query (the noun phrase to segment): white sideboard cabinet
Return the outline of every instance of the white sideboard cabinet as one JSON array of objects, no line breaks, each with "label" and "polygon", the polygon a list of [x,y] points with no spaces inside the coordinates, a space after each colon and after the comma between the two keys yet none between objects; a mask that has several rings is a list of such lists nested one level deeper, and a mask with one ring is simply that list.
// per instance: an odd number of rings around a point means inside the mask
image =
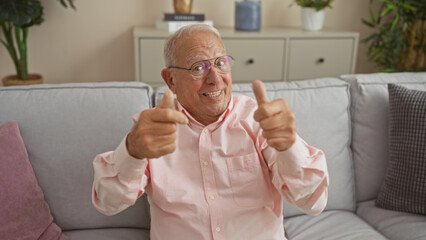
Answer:
[{"label": "white sideboard cabinet", "polygon": [[[355,32],[327,31],[315,32],[309,32],[297,29],[279,28],[264,28],[257,32],[246,32],[236,31],[232,28],[217,28],[220,32],[228,54],[234,57],[235,61],[232,69],[233,83],[247,83],[258,78],[266,82],[273,81],[290,81],[326,77],[338,77],[343,74],[351,74],[355,72],[359,34]],[[166,31],[143,27],[135,27],[133,32],[134,36],[135,76],[136,81],[146,82],[155,86],[162,85],[161,71],[165,66],[163,58],[163,46],[170,33]]]}]

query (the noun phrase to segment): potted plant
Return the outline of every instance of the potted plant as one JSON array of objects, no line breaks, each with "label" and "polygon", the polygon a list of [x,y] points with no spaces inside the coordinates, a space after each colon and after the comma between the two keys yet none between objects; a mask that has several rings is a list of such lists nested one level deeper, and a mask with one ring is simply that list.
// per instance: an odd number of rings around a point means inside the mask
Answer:
[{"label": "potted plant", "polygon": [[[43,22],[43,6],[39,0],[0,0],[0,25],[2,29],[3,35],[0,41],[6,48],[14,64],[16,72],[16,75],[7,76],[3,78],[3,86],[17,85],[36,84],[44,82],[40,74],[28,74],[27,51],[27,40],[30,26],[38,25]],[[75,9],[73,2],[75,0],[57,0],[66,8],[69,6],[74,9]]]},{"label": "potted plant", "polygon": [[[426,71],[426,2],[415,0],[370,0],[370,20],[362,19],[363,23],[368,26],[377,30],[363,41],[368,44],[368,49],[367,53],[370,60],[374,61],[379,70],[385,72],[420,71]],[[375,4],[380,4],[377,13],[374,13],[373,8]]]},{"label": "potted plant", "polygon": [[302,7],[302,25],[304,30],[311,31],[319,31],[322,29],[325,16],[325,8],[330,7],[331,9],[331,3],[335,0],[295,0],[296,4]]}]

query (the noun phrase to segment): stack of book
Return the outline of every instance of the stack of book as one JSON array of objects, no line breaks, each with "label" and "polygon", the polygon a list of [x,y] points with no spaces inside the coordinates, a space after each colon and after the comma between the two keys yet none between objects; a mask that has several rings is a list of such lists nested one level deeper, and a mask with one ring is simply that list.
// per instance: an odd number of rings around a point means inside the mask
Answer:
[{"label": "stack of book", "polygon": [[156,23],[156,27],[157,29],[166,30],[170,32],[174,32],[180,28],[184,26],[197,23],[201,23],[213,26],[213,21],[209,20],[205,20],[205,15],[203,14],[182,14],[168,13],[164,13],[164,19],[162,20],[158,20]]}]

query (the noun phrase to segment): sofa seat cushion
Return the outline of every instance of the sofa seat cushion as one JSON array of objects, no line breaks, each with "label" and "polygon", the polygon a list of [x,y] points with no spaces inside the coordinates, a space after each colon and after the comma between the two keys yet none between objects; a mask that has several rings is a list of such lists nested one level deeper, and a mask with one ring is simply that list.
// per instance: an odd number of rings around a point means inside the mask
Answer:
[{"label": "sofa seat cushion", "polygon": [[152,88],[143,83],[129,82],[109,82],[103,83],[45,84],[20,87],[8,87],[0,88],[0,122],[6,122],[12,120],[17,120],[28,152],[29,158],[40,186],[44,193],[55,221],[63,230],[114,227],[121,227],[150,228],[149,207],[145,197],[141,198],[135,205],[124,212],[112,217],[108,217],[100,213],[93,207],[91,198],[93,179],[93,160],[97,154],[114,150],[130,130],[133,125],[132,115],[152,106]]},{"label": "sofa seat cushion", "polygon": [[353,240],[364,239],[385,240],[386,238],[374,229],[354,213],[346,211],[326,211],[317,216],[311,216],[305,215],[288,218],[284,220],[284,226],[290,240],[320,239],[335,240]]},{"label": "sofa seat cushion", "polygon": [[411,240],[426,239],[426,216],[409,213],[394,211],[376,207],[375,204],[375,200],[370,200],[358,204],[357,213],[360,217],[388,238],[392,240]]},{"label": "sofa seat cushion", "polygon": [[389,156],[388,151],[388,116],[389,108],[388,91],[387,87],[388,83],[394,83],[411,89],[426,90],[426,73],[386,73],[347,75],[340,77],[351,84],[351,94],[352,100],[351,111],[353,130],[352,146],[354,159],[357,201],[365,201],[375,199],[383,182],[386,172]]},{"label": "sofa seat cushion", "polygon": [[92,229],[84,230],[64,231],[64,235],[65,235],[71,240],[129,240],[150,240],[150,231],[141,229],[129,228],[107,228],[105,229]]}]

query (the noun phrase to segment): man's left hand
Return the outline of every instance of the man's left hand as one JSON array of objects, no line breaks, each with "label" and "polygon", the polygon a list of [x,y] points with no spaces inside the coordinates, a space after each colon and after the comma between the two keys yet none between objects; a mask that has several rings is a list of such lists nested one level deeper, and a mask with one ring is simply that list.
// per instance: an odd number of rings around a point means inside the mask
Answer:
[{"label": "man's left hand", "polygon": [[263,84],[260,80],[255,80],[253,83],[253,89],[258,105],[258,109],[255,111],[254,116],[255,121],[259,122],[260,126],[263,131],[262,135],[266,138],[268,145],[279,151],[284,151],[290,148],[294,143],[296,139],[295,116],[284,99],[277,99],[273,101],[269,101]]}]

